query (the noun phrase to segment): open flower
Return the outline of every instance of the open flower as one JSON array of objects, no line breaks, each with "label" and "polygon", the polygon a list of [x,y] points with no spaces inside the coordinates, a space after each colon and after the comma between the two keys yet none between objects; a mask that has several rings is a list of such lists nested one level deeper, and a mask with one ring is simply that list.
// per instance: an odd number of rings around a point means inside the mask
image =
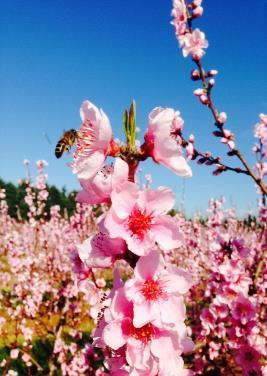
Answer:
[{"label": "open flower", "polygon": [[137,185],[131,182],[126,182],[114,189],[111,194],[112,205],[105,219],[105,225],[109,232],[111,237],[115,237],[124,239],[128,246],[129,250],[138,255],[147,255],[154,246],[156,241],[163,251],[168,251],[177,247],[181,244],[181,237],[176,220],[165,214],[173,207],[175,199],[173,194],[169,188],[161,187],[155,190],[148,189],[140,190]]},{"label": "open flower", "polygon": [[255,318],[256,310],[254,306],[248,298],[246,298],[243,294],[239,294],[239,295],[235,301],[233,301],[232,306],[232,315],[236,320],[240,320],[241,324],[244,325],[248,323],[250,321]]},{"label": "open flower", "polygon": [[188,274],[184,271],[175,267],[168,269],[164,267],[164,262],[158,251],[152,250],[147,256],[141,257],[137,263],[134,273],[135,277],[127,281],[125,285],[125,292],[128,299],[133,302],[134,310],[134,315],[133,322],[136,327],[144,326],[150,322],[160,328],[171,329],[176,329],[184,327],[185,313],[185,307],[182,295],[188,291],[191,286],[191,282]]},{"label": "open flower", "polygon": [[245,376],[254,375],[260,375],[260,362],[259,364],[260,355],[256,350],[251,347],[247,345],[244,345],[239,348],[236,354],[235,358],[238,364],[242,367]]},{"label": "open flower", "polygon": [[92,204],[109,203],[110,201],[110,195],[113,188],[119,184],[128,180],[128,171],[129,171],[127,163],[117,157],[114,166],[110,165],[106,165],[101,168],[94,176],[88,179],[80,179],[80,183],[83,189],[82,191],[77,194],[76,199],[79,202]]},{"label": "open flower", "polygon": [[77,246],[78,251],[80,259],[89,267],[99,267],[101,268],[110,267],[118,257],[122,255],[126,250],[126,246],[125,241],[119,238],[110,238],[109,234],[102,221],[99,225],[99,229],[100,231],[96,234],[91,236],[87,239],[81,244]]},{"label": "open flower", "polygon": [[184,157],[182,155],[182,149],[176,140],[177,132],[181,131],[183,127],[183,120],[180,116],[180,113],[171,108],[164,108],[158,107],[153,109],[149,115],[149,122],[145,137],[145,147],[147,148],[149,155],[153,158],[155,162],[161,164],[170,169],[176,174],[180,176],[188,177],[192,176],[192,172]]},{"label": "open flower", "polygon": [[202,32],[197,28],[191,33],[186,33],[184,38],[183,39],[183,57],[187,57],[190,53],[194,59],[199,60],[202,58],[205,53],[204,49],[208,47],[208,42],[205,38],[205,36],[204,32]]},{"label": "open flower", "polygon": [[81,127],[78,133],[79,135],[77,142],[77,147],[73,156],[73,161],[71,165],[75,174],[76,172],[79,179],[88,179],[95,175],[101,168],[107,155],[108,150],[112,139],[112,129],[108,118],[102,109],[98,109],[94,104],[87,100],[82,103],[80,110],[80,114],[82,121]]},{"label": "open flower", "polygon": [[133,319],[133,304],[127,300],[123,287],[115,291],[115,292],[109,308],[105,309],[104,317],[101,321],[96,334],[102,338],[102,343],[113,350],[113,357],[117,353],[121,354],[123,348],[127,362],[130,367],[130,375],[144,375],[151,376],[160,375],[164,376],[179,375],[183,376],[188,375],[187,370],[183,369],[183,361],[181,355],[183,351],[191,351],[193,346],[184,345],[182,340],[184,339],[184,333],[180,334],[176,331],[169,331],[160,329],[150,323],[138,328],[134,326]]}]

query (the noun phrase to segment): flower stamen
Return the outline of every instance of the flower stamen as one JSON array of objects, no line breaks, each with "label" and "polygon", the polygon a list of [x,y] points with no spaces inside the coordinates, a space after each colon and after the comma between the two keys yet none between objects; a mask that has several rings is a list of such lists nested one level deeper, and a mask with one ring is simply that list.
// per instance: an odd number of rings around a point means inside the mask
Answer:
[{"label": "flower stamen", "polygon": [[143,239],[145,234],[151,227],[152,220],[152,216],[147,214],[145,210],[141,211],[139,208],[135,207],[132,211],[128,219],[128,227],[131,233],[136,236],[140,239],[142,240]]}]

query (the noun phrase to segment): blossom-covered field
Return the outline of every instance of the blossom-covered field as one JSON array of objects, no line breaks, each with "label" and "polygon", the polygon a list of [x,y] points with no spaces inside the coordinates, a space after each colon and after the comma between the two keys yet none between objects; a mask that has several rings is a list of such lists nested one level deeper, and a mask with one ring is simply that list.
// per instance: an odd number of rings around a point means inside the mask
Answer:
[{"label": "blossom-covered field", "polygon": [[[27,205],[27,219],[11,216],[3,188],[0,192],[0,374],[5,375],[51,375],[178,376],[201,375],[219,376],[238,375],[254,376],[267,375],[266,356],[266,284],[267,212],[266,203],[267,187],[264,179],[267,174],[267,114],[261,113],[254,129],[255,143],[252,150],[257,161],[251,167],[238,146],[238,141],[232,130],[225,128],[227,113],[216,109],[213,97],[217,69],[205,69],[202,60],[209,43],[203,31],[192,26],[203,13],[202,0],[173,0],[172,23],[184,57],[190,57],[194,66],[190,79],[199,86],[193,91],[201,106],[210,112],[212,118],[213,136],[225,146],[228,159],[234,163],[225,164],[221,157],[198,149],[194,135],[184,136],[185,123],[179,110],[172,108],[156,107],[149,113],[143,140],[137,140],[136,107],[134,100],[123,115],[124,142],[115,137],[107,114],[89,100],[83,101],[80,108],[81,125],[79,129],[67,131],[56,146],[55,155],[59,158],[74,145],[73,159],[70,166],[79,181],[82,190],[76,195],[77,206],[73,215],[69,215],[56,205],[47,210],[49,197],[45,161],[37,161],[37,180],[26,179],[22,184],[26,187],[24,200]],[[233,209],[224,210],[224,198],[210,200],[206,218],[196,216],[189,219],[174,209],[176,195],[167,187],[151,188],[152,177],[147,174],[145,184],[140,183],[136,175],[141,164],[147,160],[166,167],[179,177],[192,178],[192,162],[213,168],[214,177],[228,173],[246,175],[248,184],[256,185],[258,198],[258,215],[240,220]]]},{"label": "blossom-covered field", "polygon": [[[8,215],[4,191],[1,192],[0,299],[0,359],[1,375],[109,375],[108,368],[120,368],[124,350],[117,354],[111,365],[112,345],[109,341],[115,341],[114,337],[106,339],[110,346],[101,350],[93,344],[90,335],[96,326],[101,330],[100,321],[111,298],[110,292],[113,285],[113,267],[109,267],[110,260],[102,256],[104,240],[95,247],[95,261],[106,263],[107,267],[102,269],[91,269],[81,262],[74,246],[79,244],[91,234],[95,233],[108,207],[104,205],[97,206],[77,204],[77,213],[69,218],[60,217],[58,206],[51,207],[51,218],[45,221],[42,209],[47,198],[43,170],[39,168],[40,173],[37,179],[38,194],[29,187],[25,199],[29,206],[29,220],[19,222]],[[125,260],[116,261],[117,284],[119,274],[123,280],[128,280],[125,291],[131,296],[138,286],[142,285],[144,294],[162,313],[161,317],[166,323],[177,322],[180,334],[186,331],[186,336],[176,349],[177,360],[182,347],[184,353],[175,367],[187,367],[201,375],[257,375],[264,374],[263,360],[266,355],[265,297],[266,277],[264,225],[261,219],[237,220],[234,210],[224,210],[222,200],[210,200],[207,219],[199,218],[188,220],[178,213],[171,217],[183,240],[179,246],[164,253],[166,262],[175,267],[176,279],[170,285],[170,276],[166,279],[165,271],[158,264],[158,252],[152,251],[138,261],[135,273]],[[145,324],[145,329],[130,330],[129,335],[147,345],[153,333],[152,325]],[[170,346],[165,335],[164,345],[158,354],[154,343],[153,356],[163,361],[171,362]],[[168,291],[166,297],[161,297],[159,287],[147,277],[150,273],[155,275],[154,281],[161,281]],[[111,324],[122,319],[119,310],[113,307]],[[137,347],[134,357],[140,363],[145,361],[141,348]],[[148,308],[144,306],[141,313],[141,326],[147,320]],[[168,302],[167,296],[172,294],[179,300]],[[113,371],[115,375],[125,374]],[[40,160],[38,167],[44,165]]]}]

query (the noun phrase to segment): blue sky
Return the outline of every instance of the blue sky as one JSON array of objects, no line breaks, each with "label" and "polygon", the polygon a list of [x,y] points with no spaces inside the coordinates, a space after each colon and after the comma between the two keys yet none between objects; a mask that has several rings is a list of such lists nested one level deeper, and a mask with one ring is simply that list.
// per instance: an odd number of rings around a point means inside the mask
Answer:
[{"label": "blue sky", "polygon": [[[193,65],[190,59],[184,59],[177,45],[170,21],[171,2],[164,0],[145,1],[76,0],[19,1],[0,0],[0,135],[1,139],[0,158],[0,177],[15,182],[24,175],[23,158],[32,160],[32,171],[35,172],[34,161],[44,159],[48,161],[49,182],[60,187],[65,186],[69,189],[78,188],[78,182],[67,165],[68,157],[56,160],[54,156],[54,147],[63,130],[80,127],[79,108],[82,101],[88,99],[105,110],[111,121],[115,136],[122,139],[121,122],[123,112],[134,98],[137,104],[137,124],[144,132],[148,113],[156,106],[169,106],[180,110],[185,122],[185,135],[192,133],[196,136],[196,144],[201,151],[209,150],[224,157],[226,150],[211,134],[213,126],[210,114],[192,95],[197,85],[188,79]],[[204,16],[194,24],[205,32],[210,44],[204,59],[204,67],[219,70],[214,95],[218,110],[227,112],[229,121],[226,126],[236,133],[238,145],[251,164],[254,160],[251,150],[254,141],[252,130],[260,112],[267,112],[267,33],[266,28],[267,4],[266,0],[251,2],[236,0],[215,1],[204,0]],[[166,170],[146,162],[142,167],[143,173],[152,172],[154,185],[169,185],[175,190],[178,207],[185,183],[185,205],[187,214],[199,209],[204,212],[209,198],[224,194],[229,204],[234,204],[240,214],[255,206],[256,198],[254,183],[248,178],[230,173],[217,177],[211,176],[212,169],[191,163],[194,177],[185,181]],[[238,161],[232,158],[227,161],[237,167]],[[48,135],[51,146],[44,134]]]}]

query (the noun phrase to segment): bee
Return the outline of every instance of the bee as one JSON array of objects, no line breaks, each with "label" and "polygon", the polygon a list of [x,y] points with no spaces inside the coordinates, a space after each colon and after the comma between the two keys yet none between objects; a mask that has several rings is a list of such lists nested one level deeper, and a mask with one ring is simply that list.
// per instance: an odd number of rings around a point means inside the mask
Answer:
[{"label": "bee", "polygon": [[55,154],[56,158],[60,158],[66,150],[68,153],[76,141],[78,137],[78,131],[74,130],[76,129],[72,129],[68,131],[65,131],[63,135],[58,142],[55,148]]}]

